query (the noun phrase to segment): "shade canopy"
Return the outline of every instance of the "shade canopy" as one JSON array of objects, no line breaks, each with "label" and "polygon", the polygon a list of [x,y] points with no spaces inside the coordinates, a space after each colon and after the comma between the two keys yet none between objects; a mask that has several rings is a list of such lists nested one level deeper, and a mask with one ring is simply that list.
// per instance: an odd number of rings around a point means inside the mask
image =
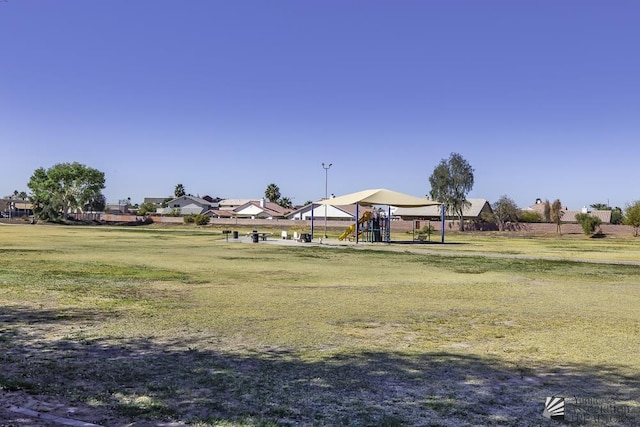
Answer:
[{"label": "shade canopy", "polygon": [[418,197],[386,189],[372,189],[370,190],[365,190],[336,197],[319,201],[317,204],[338,206],[358,204],[363,206],[386,205],[400,207],[417,207],[433,205],[439,205],[442,203],[423,197]]}]

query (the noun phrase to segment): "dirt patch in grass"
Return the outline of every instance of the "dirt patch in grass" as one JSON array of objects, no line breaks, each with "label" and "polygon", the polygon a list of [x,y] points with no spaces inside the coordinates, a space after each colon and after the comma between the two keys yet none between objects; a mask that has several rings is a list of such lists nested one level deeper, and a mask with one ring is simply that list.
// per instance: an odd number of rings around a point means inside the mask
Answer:
[{"label": "dirt patch in grass", "polygon": [[[61,336],[68,333],[69,323],[45,321],[50,317],[22,311],[12,315],[12,329],[3,328],[0,345],[3,370],[0,380],[4,408],[13,405],[106,426],[209,425],[363,425],[421,425],[444,426],[482,425],[527,426],[556,425],[540,417],[545,397],[555,393],[570,392],[589,397],[606,397],[633,407],[640,401],[640,377],[622,367],[568,363],[560,366],[541,362],[506,362],[502,358],[472,355],[463,348],[452,346],[450,351],[435,352],[351,351],[313,348],[302,352],[203,335],[163,342],[153,339],[92,339],[81,334]],[[366,329],[387,328],[383,325],[369,324]],[[32,324],[34,317],[42,320]]]}]

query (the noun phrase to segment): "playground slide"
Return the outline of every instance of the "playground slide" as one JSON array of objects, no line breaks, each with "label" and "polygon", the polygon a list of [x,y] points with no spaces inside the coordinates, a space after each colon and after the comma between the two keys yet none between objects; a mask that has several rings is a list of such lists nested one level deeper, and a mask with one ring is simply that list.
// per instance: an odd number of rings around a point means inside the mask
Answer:
[{"label": "playground slide", "polygon": [[[356,228],[355,224],[351,224],[338,238],[342,241],[343,240],[349,236],[355,233]],[[358,224],[362,225],[364,223],[369,221],[371,216],[371,212],[369,211],[365,211],[364,213],[358,221]]]}]

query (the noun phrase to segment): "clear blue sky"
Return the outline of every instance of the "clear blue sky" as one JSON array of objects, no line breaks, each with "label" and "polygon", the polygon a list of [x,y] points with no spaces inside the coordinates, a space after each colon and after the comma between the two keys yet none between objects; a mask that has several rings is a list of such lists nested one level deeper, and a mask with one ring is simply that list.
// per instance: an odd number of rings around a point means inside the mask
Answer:
[{"label": "clear blue sky", "polygon": [[428,179],[437,163],[452,152],[460,153],[475,168],[475,185],[469,196],[485,198],[492,202],[505,193],[524,208],[539,198],[561,201],[574,210],[598,201],[620,207],[640,198],[640,1],[492,1],[364,1],[66,0],[8,0],[0,3],[0,196],[27,189],[27,183],[35,168],[76,161],[106,172],[106,198],[111,202],[128,197],[139,203],[146,196],[169,196],[180,182],[189,193],[234,198],[260,198],[269,183],[274,183],[297,204],[324,196],[326,174],[320,163],[333,163],[328,175],[329,193],[339,194],[382,187],[422,196],[430,191]]}]

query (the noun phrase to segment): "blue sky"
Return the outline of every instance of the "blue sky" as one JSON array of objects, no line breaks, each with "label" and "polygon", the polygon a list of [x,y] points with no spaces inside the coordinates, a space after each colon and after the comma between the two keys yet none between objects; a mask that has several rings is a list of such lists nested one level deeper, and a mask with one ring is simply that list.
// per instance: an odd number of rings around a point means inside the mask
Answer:
[{"label": "blue sky", "polygon": [[328,175],[328,192],[336,195],[382,187],[422,196],[430,191],[428,179],[438,162],[453,152],[460,153],[475,169],[475,186],[469,195],[494,201],[505,193],[524,208],[539,198],[556,199],[575,209],[598,201],[620,207],[639,198],[640,136],[640,3],[636,1],[342,1],[10,0],[0,3],[0,197],[24,189],[35,168],[76,161],[106,172],[106,197],[111,203],[130,196],[133,201],[171,195],[176,184],[183,183],[188,193],[233,198],[260,198],[268,184],[274,183],[297,204],[325,196],[325,172],[320,163],[333,163]]}]

